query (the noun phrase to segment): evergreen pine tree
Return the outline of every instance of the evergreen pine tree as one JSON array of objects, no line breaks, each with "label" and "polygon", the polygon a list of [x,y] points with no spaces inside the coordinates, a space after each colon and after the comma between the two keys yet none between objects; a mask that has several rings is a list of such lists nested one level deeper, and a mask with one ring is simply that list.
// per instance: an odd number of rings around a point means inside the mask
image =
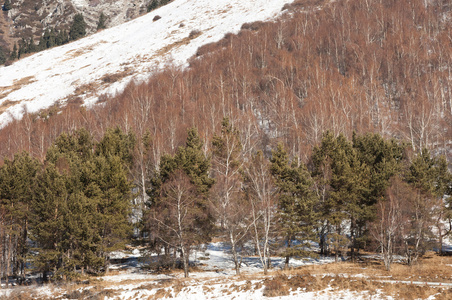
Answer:
[{"label": "evergreen pine tree", "polygon": [[68,211],[67,201],[68,195],[66,184],[66,178],[58,173],[54,164],[47,162],[46,168],[39,177],[36,192],[36,196],[33,202],[32,209],[31,228],[31,239],[36,243],[38,255],[34,256],[33,261],[38,271],[42,272],[44,281],[47,281],[49,273],[52,272],[56,275],[61,270],[63,257],[65,253],[63,243],[65,231],[65,220],[64,218]]},{"label": "evergreen pine tree", "polygon": [[74,17],[73,22],[70,28],[69,35],[69,40],[73,41],[85,36],[86,34],[86,29],[87,25],[85,22],[82,14],[76,14]]},{"label": "evergreen pine tree", "polygon": [[38,49],[37,45],[35,44],[33,36],[30,38],[30,42],[29,40],[27,48],[27,53],[33,53],[37,51]]},{"label": "evergreen pine tree", "polygon": [[[131,163],[131,152],[134,140],[132,135],[125,135],[119,129],[107,131],[103,139],[98,143],[94,145],[92,137],[86,130],[82,129],[70,135],[62,134],[47,152],[46,162],[47,168],[43,178],[37,205],[44,207],[36,212],[39,223],[46,224],[53,221],[48,219],[52,212],[47,211],[56,205],[49,205],[48,201],[58,202],[63,209],[59,210],[58,217],[63,225],[57,227],[47,226],[36,230],[36,241],[40,244],[46,244],[46,228],[52,231],[61,231],[58,242],[52,241],[53,246],[42,252],[44,256],[38,255],[38,261],[44,261],[50,252],[55,257],[56,261],[51,267],[41,263],[41,268],[44,273],[51,270],[61,278],[65,279],[77,276],[76,269],[87,270],[93,273],[99,273],[105,266],[108,270],[108,253],[123,246],[130,233],[131,228],[128,221],[130,211],[132,186],[128,176],[128,167]],[[61,190],[57,195],[46,195],[50,186],[54,186],[57,182],[61,187],[55,191]]]},{"label": "evergreen pine tree", "polygon": [[[369,194],[369,185],[370,169],[366,164],[360,161],[357,150],[353,148],[351,143],[342,135],[334,137],[331,132],[326,132],[323,137],[320,147],[314,147],[312,159],[314,168],[313,175],[317,183],[318,191],[321,201],[321,209],[324,221],[321,227],[319,228],[321,239],[320,245],[323,253],[326,247],[325,243],[326,233],[329,232],[335,246],[342,248],[346,246],[346,239],[343,238],[343,225],[344,221],[350,222],[351,235],[350,233],[352,255],[354,258],[354,248],[357,246],[356,239],[359,235],[360,220],[366,219],[368,215],[372,213],[372,207],[367,204],[367,197]],[[338,253],[341,249],[336,249],[336,260]]]},{"label": "evergreen pine tree", "polygon": [[24,54],[28,52],[26,52],[27,50],[27,44],[24,38],[22,38],[19,42],[18,59],[20,59],[23,53]]},{"label": "evergreen pine tree", "polygon": [[452,231],[451,227],[443,234],[441,227],[442,222],[452,220],[452,216],[450,204],[450,193],[452,185],[452,176],[447,167],[447,163],[444,157],[431,157],[430,153],[426,148],[413,159],[406,176],[406,180],[416,190],[416,197],[411,198],[411,214],[412,226],[408,234],[411,238],[408,249],[406,251],[409,264],[415,262],[422,253],[429,247],[428,242],[432,235],[431,227],[435,222],[438,230],[439,244],[438,250],[442,252],[442,238]]},{"label": "evergreen pine tree", "polygon": [[10,55],[10,60],[14,61],[17,57],[17,43],[15,43],[13,47],[13,50]]},{"label": "evergreen pine tree", "polygon": [[10,0],[5,0],[5,1],[2,8],[4,10],[2,11],[7,11],[12,9],[12,6]]},{"label": "evergreen pine tree", "polygon": [[103,12],[102,12],[99,17],[99,20],[97,25],[97,29],[98,31],[102,29],[105,29],[106,28],[106,24],[107,18]]},{"label": "evergreen pine tree", "polygon": [[6,60],[6,55],[2,47],[0,47],[0,65],[5,64]]},{"label": "evergreen pine tree", "polygon": [[159,7],[159,4],[158,0],[151,0],[151,1],[147,6],[147,12],[149,12]]},{"label": "evergreen pine tree", "polygon": [[57,46],[65,44],[69,41],[69,37],[66,31],[67,30],[60,30],[56,36],[55,39],[55,43]]},{"label": "evergreen pine tree", "polygon": [[10,224],[6,229],[11,238],[9,242],[14,241],[14,245],[9,245],[10,249],[12,248],[14,267],[15,275],[19,275],[23,280],[25,277],[25,267],[28,248],[27,238],[28,240],[29,223],[32,218],[30,216],[30,208],[35,194],[36,180],[40,165],[35,159],[31,158],[27,152],[15,155],[12,161],[6,159],[0,171],[0,207],[6,214],[6,219],[10,219]]},{"label": "evergreen pine tree", "polygon": [[[209,241],[212,233],[214,219],[207,202],[209,191],[214,183],[213,179],[209,177],[210,165],[210,159],[205,156],[202,150],[203,144],[195,128],[189,128],[185,147],[179,147],[174,156],[168,155],[162,156],[159,171],[152,180],[153,187],[149,193],[150,199],[150,210],[147,216],[152,231],[167,247],[173,247],[182,253],[185,275],[188,276],[188,257],[191,246]],[[180,218],[181,214],[188,217]],[[179,224],[176,229],[174,224]]]},{"label": "evergreen pine tree", "polygon": [[[281,254],[285,259],[285,267],[289,267],[289,258],[295,256],[306,256],[313,252],[305,249],[310,249],[310,245],[307,241],[315,240],[314,226],[317,219],[317,215],[314,210],[318,201],[313,188],[313,182],[309,173],[306,167],[295,159],[290,163],[287,153],[282,144],[278,144],[277,149],[272,152],[270,171],[275,179],[275,184],[278,189],[278,228],[284,236],[284,241],[287,246],[285,251]],[[292,243],[296,239],[303,241],[295,246]]]},{"label": "evergreen pine tree", "polygon": [[98,198],[97,209],[99,213],[98,225],[102,246],[101,250],[107,259],[107,268],[108,266],[108,254],[110,251],[117,250],[124,246],[125,242],[131,233],[131,228],[128,218],[131,212],[132,190],[132,185],[131,181],[128,177],[128,171],[132,164],[132,151],[135,141],[134,136],[130,134],[126,135],[118,127],[114,130],[107,130],[103,138],[96,146],[94,165],[95,183],[97,184],[100,194]]}]

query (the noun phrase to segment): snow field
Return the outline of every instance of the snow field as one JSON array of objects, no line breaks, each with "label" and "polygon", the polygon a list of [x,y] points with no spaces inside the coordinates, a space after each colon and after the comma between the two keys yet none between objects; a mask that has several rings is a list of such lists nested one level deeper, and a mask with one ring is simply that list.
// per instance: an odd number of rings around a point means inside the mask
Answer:
[{"label": "snow field", "polygon": [[[130,80],[145,80],[154,71],[165,67],[169,64],[182,67],[187,66],[187,61],[196,51],[202,45],[220,40],[227,32],[238,32],[243,23],[271,19],[279,15],[284,4],[291,0],[251,0],[247,1],[231,0],[174,0],[174,1],[149,13],[131,21],[59,47],[52,48],[22,59],[9,66],[0,67],[0,107],[5,106],[4,112],[0,114],[0,128],[15,118],[21,118],[25,110],[32,113],[59,103],[64,103],[72,95],[84,99],[86,104],[94,104],[102,93],[113,94],[121,91]],[[113,84],[103,79],[112,74],[120,74]],[[194,29],[202,33],[193,39],[186,39]],[[85,0],[78,0],[77,5],[84,5]],[[152,21],[156,15],[162,16],[158,21]]]}]

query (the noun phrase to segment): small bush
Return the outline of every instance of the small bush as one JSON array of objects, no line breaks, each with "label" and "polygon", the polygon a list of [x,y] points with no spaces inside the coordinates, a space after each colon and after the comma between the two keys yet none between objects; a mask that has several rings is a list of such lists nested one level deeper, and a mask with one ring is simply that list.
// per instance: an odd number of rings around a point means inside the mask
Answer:
[{"label": "small bush", "polygon": [[272,279],[268,279],[264,281],[265,287],[263,294],[263,295],[267,297],[273,297],[284,296],[289,294],[289,288],[286,284],[286,283],[288,279],[285,275],[281,275]]},{"label": "small bush", "polygon": [[249,23],[244,23],[241,27],[242,30],[249,30],[256,31],[260,29],[265,23],[261,21],[255,21],[257,22]]},{"label": "small bush", "polygon": [[197,30],[192,30],[189,35],[189,39],[193,39],[197,37],[201,34],[201,31]]},{"label": "small bush", "polygon": [[92,292],[88,290],[78,291],[80,290],[76,290],[69,292],[63,296],[68,299],[85,299],[91,296],[92,296]]},{"label": "small bush", "polygon": [[153,19],[154,22],[162,18],[158,15],[155,15]]}]

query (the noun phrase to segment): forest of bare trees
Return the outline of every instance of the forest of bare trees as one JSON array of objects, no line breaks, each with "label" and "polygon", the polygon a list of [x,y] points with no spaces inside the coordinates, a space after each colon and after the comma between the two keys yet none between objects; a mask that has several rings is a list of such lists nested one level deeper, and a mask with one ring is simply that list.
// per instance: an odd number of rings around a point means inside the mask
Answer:
[{"label": "forest of bare trees", "polygon": [[[403,253],[410,264],[451,232],[444,222],[452,216],[444,195],[451,194],[450,166],[452,154],[452,6],[449,1],[393,0],[352,0],[347,1],[300,1],[285,8],[286,14],[275,22],[244,24],[239,34],[228,34],[219,42],[201,47],[185,69],[170,66],[154,74],[145,83],[130,83],[123,93],[113,97],[101,96],[98,104],[88,108],[79,106],[80,99],[73,99],[64,107],[54,107],[38,114],[25,114],[23,119],[12,122],[0,131],[0,153],[4,169],[15,161],[15,155],[26,152],[35,173],[48,172],[49,153],[62,134],[72,136],[85,129],[93,140],[94,152],[112,128],[134,140],[129,160],[123,157],[130,181],[136,188],[135,202],[144,212],[144,231],[154,247],[164,247],[166,255],[176,257],[176,251],[189,251],[189,247],[208,240],[211,236],[202,234],[184,241],[182,225],[193,229],[193,224],[180,222],[181,228],[170,228],[168,219],[177,211],[186,217],[201,212],[209,228],[218,227],[216,233],[231,244],[238,274],[243,242],[252,240],[264,266],[274,250],[274,226],[282,226],[284,235],[279,237],[288,247],[292,238],[318,239],[322,254],[350,251],[352,257],[363,248],[382,252],[388,269],[394,253]],[[27,218],[17,217],[20,222],[17,228],[12,218],[15,211],[2,193],[0,212],[1,266],[3,276],[12,275],[26,258],[24,242],[28,233]],[[209,167],[195,174],[190,171],[189,155],[201,161],[201,153]],[[301,255],[303,248],[282,251],[287,260],[292,256]],[[178,210],[156,206],[163,199]],[[158,237],[168,231],[174,232],[170,241]],[[65,175],[64,167],[56,169],[56,177]],[[240,215],[237,206],[251,214]],[[33,199],[15,199],[21,204]],[[78,262],[74,270],[87,264]],[[204,228],[198,232],[214,232]]]}]

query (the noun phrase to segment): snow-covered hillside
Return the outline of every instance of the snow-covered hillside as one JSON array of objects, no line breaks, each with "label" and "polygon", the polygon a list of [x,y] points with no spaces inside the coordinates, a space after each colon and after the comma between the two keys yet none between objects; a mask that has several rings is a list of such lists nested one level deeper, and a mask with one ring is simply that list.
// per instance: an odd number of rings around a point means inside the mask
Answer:
[{"label": "snow-covered hillside", "polygon": [[[77,41],[24,58],[7,67],[0,67],[0,129],[13,118],[20,118],[24,111],[35,112],[51,106],[56,103],[63,103],[72,97],[80,97],[87,103],[94,103],[102,93],[114,93],[123,89],[126,83],[133,79],[142,80],[148,77],[153,71],[171,63],[177,66],[184,66],[200,45],[220,40],[227,32],[237,32],[243,23],[273,18],[279,14],[284,4],[291,0],[250,0],[246,1],[234,0],[175,0],[169,4],[127,23],[111,28]],[[162,18],[154,21],[156,14]],[[200,34],[189,34],[198,30]]]}]

